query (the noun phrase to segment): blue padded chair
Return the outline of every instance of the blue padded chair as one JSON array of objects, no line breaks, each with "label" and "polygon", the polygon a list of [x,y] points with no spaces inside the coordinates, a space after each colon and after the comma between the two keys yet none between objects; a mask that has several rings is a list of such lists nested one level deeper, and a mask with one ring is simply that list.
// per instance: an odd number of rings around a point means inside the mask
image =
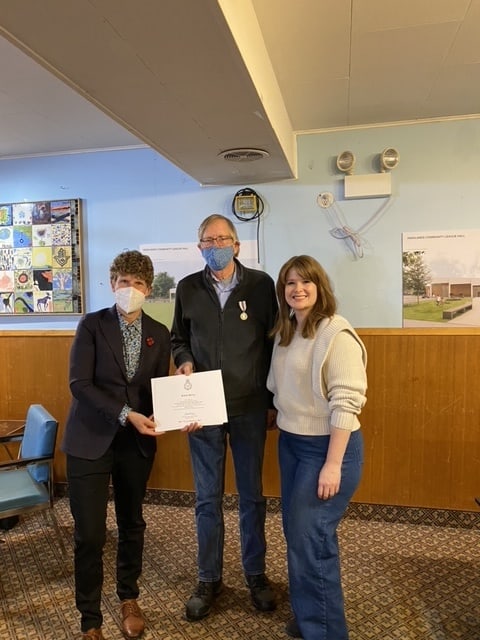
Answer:
[{"label": "blue padded chair", "polygon": [[0,461],[0,519],[7,518],[13,516],[23,516],[33,512],[42,511],[45,517],[49,514],[60,544],[65,553],[65,548],[55,515],[53,496],[53,463],[58,426],[57,420],[40,404],[31,404],[28,410],[23,433],[19,435],[0,437],[0,444],[6,444],[14,442],[20,442],[19,457],[14,460]]}]

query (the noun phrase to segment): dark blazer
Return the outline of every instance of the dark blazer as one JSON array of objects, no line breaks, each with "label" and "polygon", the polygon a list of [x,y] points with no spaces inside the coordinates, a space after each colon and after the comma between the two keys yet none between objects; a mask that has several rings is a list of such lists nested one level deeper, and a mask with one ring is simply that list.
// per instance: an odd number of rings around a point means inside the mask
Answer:
[{"label": "dark blazer", "polygon": [[70,354],[70,389],[73,396],[61,448],[67,454],[93,460],[103,455],[111,444],[118,430],[124,428],[134,429],[140,451],[145,456],[153,455],[156,449],[156,437],[143,436],[129,424],[123,428],[117,420],[125,404],[148,417],[152,414],[151,378],[166,376],[169,372],[170,360],[170,333],[164,325],[142,312],[142,341],[139,368],[132,380],[128,383],[124,361],[122,338],[116,306],[85,315],[79,323]]}]

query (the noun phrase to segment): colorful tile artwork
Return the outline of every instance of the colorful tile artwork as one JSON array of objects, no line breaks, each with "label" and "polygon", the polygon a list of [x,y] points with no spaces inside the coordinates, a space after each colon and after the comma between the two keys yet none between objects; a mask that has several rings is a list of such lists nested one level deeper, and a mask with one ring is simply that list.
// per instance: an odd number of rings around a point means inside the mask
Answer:
[{"label": "colorful tile artwork", "polygon": [[71,200],[0,204],[0,314],[24,314],[28,313],[41,314],[57,313],[61,314],[82,313],[82,307],[80,227],[80,199]]}]

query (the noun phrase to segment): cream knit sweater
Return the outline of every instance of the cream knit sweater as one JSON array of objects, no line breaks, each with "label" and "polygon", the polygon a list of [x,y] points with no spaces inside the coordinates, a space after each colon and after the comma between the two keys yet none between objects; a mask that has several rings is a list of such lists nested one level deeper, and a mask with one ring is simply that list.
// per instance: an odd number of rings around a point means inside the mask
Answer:
[{"label": "cream knit sweater", "polygon": [[365,393],[367,388],[366,369],[367,355],[364,345],[348,321],[341,316],[335,314],[333,318],[322,320],[313,339],[304,339],[298,331],[288,347],[279,346],[279,336],[276,337],[267,385],[274,395],[274,404],[278,411],[277,422],[280,429],[300,435],[329,435],[331,426],[352,431],[360,428],[358,417],[366,401]]}]

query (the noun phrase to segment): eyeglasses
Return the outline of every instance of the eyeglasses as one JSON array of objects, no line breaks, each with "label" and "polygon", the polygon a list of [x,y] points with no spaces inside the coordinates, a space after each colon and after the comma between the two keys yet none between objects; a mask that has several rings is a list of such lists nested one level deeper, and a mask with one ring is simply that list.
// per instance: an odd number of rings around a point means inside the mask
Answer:
[{"label": "eyeglasses", "polygon": [[216,237],[208,237],[200,239],[200,245],[203,247],[211,247],[215,245],[222,247],[229,246],[233,241],[233,236],[218,236]]}]

